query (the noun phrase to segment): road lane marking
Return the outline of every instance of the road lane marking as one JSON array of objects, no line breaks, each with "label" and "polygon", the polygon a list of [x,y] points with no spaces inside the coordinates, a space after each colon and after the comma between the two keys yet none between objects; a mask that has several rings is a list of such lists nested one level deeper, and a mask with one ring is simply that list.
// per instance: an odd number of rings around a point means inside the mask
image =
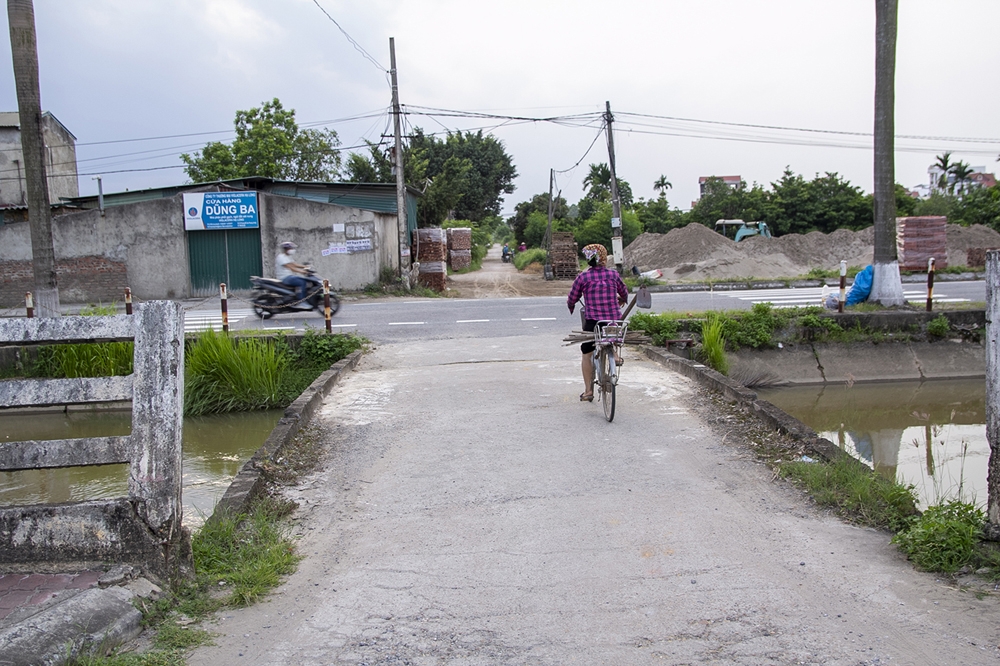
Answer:
[{"label": "road lane marking", "polygon": [[521,321],[555,321],[558,319],[554,317],[542,317],[538,318],[521,318]]},{"label": "road lane marking", "polygon": [[331,328],[340,328],[355,327],[358,325],[356,324],[331,324]]},{"label": "road lane marking", "polygon": [[473,319],[471,320],[456,320],[456,323],[483,323],[491,321],[488,319]]},{"label": "road lane marking", "polygon": [[421,322],[389,322],[388,324],[389,326],[406,325],[423,325],[427,322],[419,321]]}]

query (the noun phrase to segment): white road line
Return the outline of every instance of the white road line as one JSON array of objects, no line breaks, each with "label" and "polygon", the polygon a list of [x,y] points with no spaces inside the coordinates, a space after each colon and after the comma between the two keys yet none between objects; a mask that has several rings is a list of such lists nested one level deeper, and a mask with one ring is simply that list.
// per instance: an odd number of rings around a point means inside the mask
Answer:
[{"label": "white road line", "polygon": [[263,327],[263,330],[274,331],[281,331],[296,330],[296,327],[292,326],[290,327]]},{"label": "white road line", "polygon": [[340,328],[357,327],[357,324],[331,324],[331,328]]},{"label": "white road line", "polygon": [[555,321],[558,319],[554,317],[543,317],[539,318],[521,318],[521,321]]},{"label": "white road line", "polygon": [[488,319],[475,319],[471,320],[456,320],[456,323],[485,323],[491,321]]},{"label": "white road line", "polygon": [[408,325],[423,325],[427,322],[389,322],[388,324],[389,326]]}]

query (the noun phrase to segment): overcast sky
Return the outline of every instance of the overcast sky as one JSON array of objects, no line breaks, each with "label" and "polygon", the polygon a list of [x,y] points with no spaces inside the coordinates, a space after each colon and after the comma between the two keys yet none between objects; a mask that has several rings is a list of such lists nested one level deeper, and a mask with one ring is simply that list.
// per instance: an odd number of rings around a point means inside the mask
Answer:
[{"label": "overcast sky", "polygon": [[[652,183],[662,174],[673,184],[667,199],[685,210],[697,196],[698,176],[735,175],[766,185],[778,179],[786,165],[807,176],[833,170],[869,192],[872,187],[872,139],[874,86],[874,0],[662,0],[574,1],[374,0],[89,0],[85,2],[35,0],[43,107],[57,117],[77,136],[81,194],[97,192],[90,174],[103,172],[105,192],[184,183],[182,168],[116,172],[178,165],[178,153],[199,149],[208,140],[230,140],[234,113],[275,97],[296,111],[300,124],[321,123],[337,131],[345,147],[378,140],[389,125],[388,39],[395,37],[401,101],[413,113],[424,107],[515,116],[591,116],[578,120],[528,123],[409,114],[407,124],[429,132],[485,127],[503,141],[520,174],[504,209],[547,189],[549,169],[567,170],[581,159],[598,134],[599,123],[590,119],[612,102],[618,175],[631,183],[636,197],[653,197]],[[897,138],[896,180],[909,187],[927,181],[927,168],[945,149],[967,162],[996,173],[1000,144],[997,66],[1000,61],[1000,0],[900,0],[896,84],[896,134],[939,139]],[[576,169],[557,175],[558,185],[572,203],[580,197],[588,163],[608,160],[603,137]],[[8,38],[0,48],[0,110],[17,110]],[[317,1],[380,65],[367,60],[322,12]],[[831,131],[809,132],[742,127],[737,124]],[[152,141],[107,142],[169,135],[188,135]]]}]

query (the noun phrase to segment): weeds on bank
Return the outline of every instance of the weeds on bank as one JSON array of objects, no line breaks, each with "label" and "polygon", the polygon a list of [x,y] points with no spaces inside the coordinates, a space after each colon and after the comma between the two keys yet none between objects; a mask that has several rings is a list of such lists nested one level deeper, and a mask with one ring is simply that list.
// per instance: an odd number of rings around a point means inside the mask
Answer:
[{"label": "weeds on bank", "polygon": [[292,573],[300,559],[282,521],[294,506],[290,503],[266,496],[253,503],[248,512],[207,522],[192,539],[196,577],[194,581],[177,586],[171,595],[154,602],[141,602],[145,627],[156,632],[149,650],[141,653],[117,652],[109,656],[82,656],[70,662],[71,666],[183,666],[187,651],[197,646],[211,644],[213,634],[197,627],[197,623],[219,608],[251,605],[280,583],[281,577]]},{"label": "weeds on bank", "polygon": [[516,269],[520,271],[525,269],[529,264],[536,263],[544,264],[546,259],[546,252],[544,248],[532,248],[524,251],[515,253],[513,262]]},{"label": "weeds on bank", "polygon": [[700,356],[703,362],[711,368],[724,375],[728,374],[728,362],[725,353],[726,340],[723,331],[723,321],[719,316],[710,315],[705,325],[702,329],[702,345]]}]

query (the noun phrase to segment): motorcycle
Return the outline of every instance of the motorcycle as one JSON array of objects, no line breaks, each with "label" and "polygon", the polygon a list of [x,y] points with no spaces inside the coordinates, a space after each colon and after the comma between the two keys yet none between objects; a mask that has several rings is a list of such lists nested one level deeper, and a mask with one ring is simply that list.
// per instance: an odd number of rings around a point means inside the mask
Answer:
[{"label": "motorcycle", "polygon": [[502,255],[502,262],[505,263],[511,263],[513,259],[513,253],[506,253]]},{"label": "motorcycle", "polygon": [[[315,311],[322,311],[324,306],[323,284],[310,267],[304,277],[307,282],[306,288],[307,298],[300,304],[308,307],[294,307],[299,304],[298,288],[289,286],[277,279],[251,276],[250,280],[253,288],[252,303],[255,314],[262,319],[267,319],[276,314]],[[336,314],[340,306],[340,301],[331,290],[330,297],[331,315]]]}]

